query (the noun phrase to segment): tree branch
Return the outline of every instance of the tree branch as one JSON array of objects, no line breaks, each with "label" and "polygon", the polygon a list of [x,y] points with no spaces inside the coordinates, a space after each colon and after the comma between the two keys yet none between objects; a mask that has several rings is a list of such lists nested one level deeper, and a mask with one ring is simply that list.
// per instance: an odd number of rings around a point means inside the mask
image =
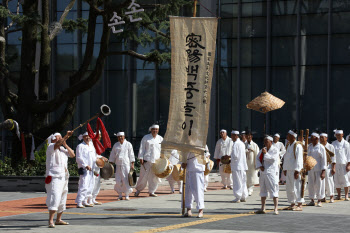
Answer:
[{"label": "tree branch", "polygon": [[[12,28],[12,26],[14,22],[15,21],[11,21],[11,23],[6,27],[4,29],[6,32],[11,26]],[[16,15],[19,15],[19,8],[20,4],[19,0],[18,0],[17,4],[17,8]],[[9,14],[12,15],[12,13],[13,12],[9,11]]]},{"label": "tree branch", "polygon": [[145,55],[134,52],[136,51],[130,50],[126,50],[124,51],[117,51],[109,52],[105,55],[107,56],[116,55],[127,55],[137,58],[141,60],[148,61],[150,61]]},{"label": "tree branch", "polygon": [[24,30],[22,29],[24,28],[16,28],[18,29],[9,30],[4,33],[7,34],[15,32]]},{"label": "tree branch", "polygon": [[[60,18],[59,22],[58,22],[62,27],[63,22],[70,11],[73,7],[75,3],[76,0],[71,0],[65,9],[63,13]],[[61,28],[56,28],[50,33],[49,37],[51,42],[54,38],[55,38],[58,33],[58,32],[60,29]]]}]

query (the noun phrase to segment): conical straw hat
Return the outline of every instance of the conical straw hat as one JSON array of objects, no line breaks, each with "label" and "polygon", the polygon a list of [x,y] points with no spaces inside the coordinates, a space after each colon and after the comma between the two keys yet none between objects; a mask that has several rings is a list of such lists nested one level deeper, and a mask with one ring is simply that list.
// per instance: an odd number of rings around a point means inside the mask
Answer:
[{"label": "conical straw hat", "polygon": [[264,92],[259,96],[254,99],[249,103],[248,103],[246,107],[249,109],[250,109],[264,113],[278,109],[282,107],[285,103],[284,101],[278,98],[267,92]]}]

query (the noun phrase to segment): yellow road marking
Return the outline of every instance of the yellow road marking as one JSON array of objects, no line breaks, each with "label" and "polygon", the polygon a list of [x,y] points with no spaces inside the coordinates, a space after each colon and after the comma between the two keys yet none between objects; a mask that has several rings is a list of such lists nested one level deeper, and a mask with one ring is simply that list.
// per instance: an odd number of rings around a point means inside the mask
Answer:
[{"label": "yellow road marking", "polygon": [[35,213],[37,212],[23,211],[16,211],[4,210],[0,210],[0,212],[4,212],[15,213]]}]

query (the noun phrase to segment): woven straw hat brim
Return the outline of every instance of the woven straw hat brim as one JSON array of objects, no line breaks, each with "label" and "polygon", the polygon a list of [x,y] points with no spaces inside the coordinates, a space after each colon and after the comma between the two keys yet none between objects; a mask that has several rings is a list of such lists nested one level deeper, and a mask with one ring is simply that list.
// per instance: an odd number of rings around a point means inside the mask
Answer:
[{"label": "woven straw hat brim", "polygon": [[285,103],[284,101],[278,98],[267,92],[264,92],[259,96],[254,99],[249,103],[245,106],[249,109],[250,109],[264,113],[278,109],[282,107]]}]

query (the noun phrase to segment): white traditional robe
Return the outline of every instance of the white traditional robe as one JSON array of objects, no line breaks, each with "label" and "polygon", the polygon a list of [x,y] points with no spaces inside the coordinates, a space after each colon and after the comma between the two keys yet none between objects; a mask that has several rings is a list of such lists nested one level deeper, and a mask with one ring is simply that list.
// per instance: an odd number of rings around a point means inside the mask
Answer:
[{"label": "white traditional robe", "polygon": [[[97,165],[98,164],[94,163],[94,169],[93,167],[94,176],[93,183],[92,198],[92,202],[95,203],[96,201],[96,199],[100,191],[101,184],[100,169]],[[96,153],[96,158],[102,158],[102,156]]]},{"label": "white traditional robe", "polygon": [[[279,159],[278,163],[280,168],[282,167],[282,160],[284,155],[286,151],[285,147],[283,143],[278,141],[277,143],[272,143],[277,149],[278,147],[279,153]],[[286,178],[283,173],[284,172],[282,172],[279,177],[280,177],[280,178],[283,183],[286,179]]]},{"label": "white traditional robe", "polygon": [[139,193],[148,185],[148,189],[150,194],[154,193],[156,190],[160,181],[160,180],[154,173],[151,168],[153,163],[160,158],[161,147],[161,143],[164,138],[158,135],[154,138],[152,134],[148,134],[143,137],[141,142],[138,157],[138,159],[142,159],[145,161],[144,166],[141,165],[139,178],[137,182],[136,189]]},{"label": "white traditional robe", "polygon": [[301,196],[301,175],[300,173],[298,179],[294,179],[294,172],[296,171],[300,172],[303,167],[303,149],[302,145],[298,144],[296,147],[295,154],[294,153],[294,146],[296,142],[295,140],[293,143],[286,148],[286,154],[285,152],[284,158],[283,171],[287,171],[286,180],[286,190],[287,194],[288,202],[293,204],[297,203],[301,203],[305,202],[303,197],[302,199]]},{"label": "white traditional robe", "polygon": [[[166,179],[169,183],[172,193],[176,192],[175,191],[175,183],[177,183],[178,184],[179,192],[182,193],[182,185],[183,181],[182,180],[176,181],[173,178],[172,174],[170,174]],[[179,155],[177,151],[178,150],[173,150],[169,159],[169,163],[170,162],[172,166],[176,166],[174,165],[179,164]]]},{"label": "white traditional robe", "polygon": [[256,157],[256,169],[258,169],[263,166],[264,167],[264,171],[260,171],[259,183],[260,187],[260,197],[267,197],[269,193],[270,198],[271,197],[278,197],[279,191],[279,187],[278,183],[279,177],[279,167],[278,160],[279,162],[280,150],[275,146],[273,144],[264,156],[263,154],[262,161],[260,159],[260,155],[262,154],[262,150],[260,150]]},{"label": "white traditional robe", "polygon": [[245,147],[244,143],[238,138],[234,143],[233,141],[233,145],[231,153],[231,167],[233,182],[233,195],[239,200],[243,199],[244,201],[248,196],[247,184],[246,171],[248,170],[246,158]]},{"label": "white traditional robe", "polygon": [[335,156],[331,157],[331,163],[328,164],[326,169],[325,186],[325,191],[328,196],[334,196],[334,187],[335,189],[334,180],[334,176],[331,174],[332,166],[333,163],[336,164],[336,158],[335,149],[333,145],[327,142],[327,143],[325,146],[328,150],[334,153],[334,155]]},{"label": "white traditional robe", "polygon": [[258,146],[255,142],[251,141],[249,144],[248,140],[245,145],[246,147],[247,164],[248,168],[247,173],[247,186],[249,195],[251,195],[253,191],[254,185],[258,184],[259,183],[258,174],[257,175],[258,171],[256,169],[256,165],[255,163],[256,159],[255,159],[259,151],[259,147]]},{"label": "white traditional robe", "polygon": [[116,164],[115,179],[116,183],[114,187],[115,191],[119,194],[119,197],[122,197],[122,193],[126,193],[125,194],[127,198],[131,192],[132,193],[133,189],[130,187],[128,179],[128,175],[130,171],[131,163],[135,162],[135,158],[133,149],[132,144],[125,139],[122,145],[120,142],[115,143],[113,146],[110,156],[109,161],[114,163]]},{"label": "white traditional robe", "polygon": [[336,172],[334,176],[335,188],[342,188],[350,186],[350,179],[349,174],[346,170],[346,166],[349,161],[350,163],[350,147],[348,142],[343,139],[340,143],[337,139],[331,144],[334,146],[336,154],[336,163],[337,161],[336,168]]},{"label": "white traditional robe", "polygon": [[[227,137],[226,140],[223,140],[222,138],[217,141],[214,154],[214,159],[221,159],[222,156],[229,155],[230,157],[232,148],[232,143],[233,143],[231,138]],[[232,188],[232,174],[225,173],[224,170],[224,165],[220,160],[219,167],[219,171],[222,181],[221,181],[224,186],[231,186]]]},{"label": "white traditional robe", "polygon": [[[210,174],[204,176],[204,189],[208,189],[207,188],[209,184],[209,175]],[[206,145],[205,149],[206,153],[205,151],[204,155],[208,162],[209,160],[210,162],[210,155],[209,150],[207,145]],[[209,167],[209,164],[208,165]]]},{"label": "white traditional robe", "polygon": [[49,210],[53,210],[59,213],[63,212],[66,208],[66,203],[68,191],[68,185],[69,175],[67,167],[68,167],[68,150],[63,147],[61,147],[55,150],[54,148],[55,142],[48,145],[46,153],[46,173],[45,177],[49,176],[53,177],[50,183],[45,185],[46,190],[47,194],[46,204]]},{"label": "white traditional robe", "polygon": [[324,147],[319,143],[314,146],[311,144],[308,148],[308,156],[310,156],[314,158],[317,162],[313,169],[311,169],[308,173],[308,184],[309,198],[311,199],[315,199],[319,200],[324,198],[325,196],[325,179],[322,180],[320,176],[321,176],[322,170],[326,170],[327,162],[326,151]]},{"label": "white traditional robe", "polygon": [[186,180],[185,189],[185,208],[192,208],[193,201],[195,201],[197,210],[205,208],[204,203],[204,177],[205,165],[199,164],[197,159],[193,153],[188,153],[187,156]]},{"label": "white traditional robe", "polygon": [[[93,145],[92,141],[90,141],[88,146],[85,142],[80,143],[77,147],[76,150],[76,159],[78,166],[78,168],[84,168],[85,172],[85,174],[79,176],[79,186],[77,196],[75,201],[78,205],[91,203],[92,196],[92,192],[94,185],[94,179],[93,170],[95,166],[96,162],[96,151]],[[92,169],[92,171],[88,171],[85,166],[90,166]]]}]

